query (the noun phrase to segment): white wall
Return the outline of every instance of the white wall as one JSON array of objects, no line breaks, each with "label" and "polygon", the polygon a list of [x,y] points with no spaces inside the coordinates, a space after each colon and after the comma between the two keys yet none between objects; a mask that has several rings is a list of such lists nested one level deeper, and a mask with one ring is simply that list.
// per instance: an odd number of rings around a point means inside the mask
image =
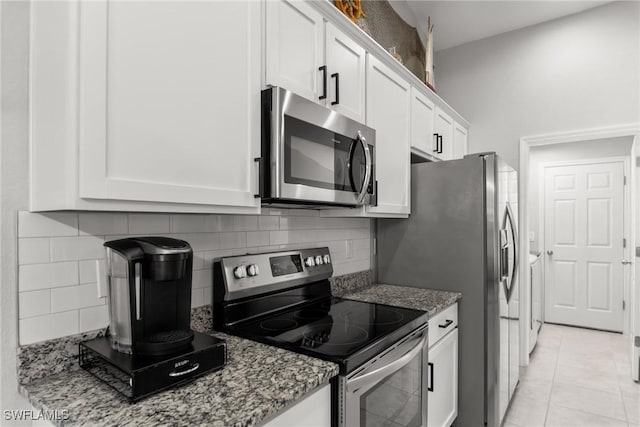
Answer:
[{"label": "white wall", "polygon": [[546,163],[554,162],[612,157],[630,157],[632,148],[633,138],[629,136],[616,138],[542,146],[532,147],[530,152],[529,173],[529,223],[530,231],[534,232],[535,239],[530,242],[530,250],[535,251],[542,251],[539,245],[541,229],[539,223],[539,210],[543,195],[540,188],[540,167]]},{"label": "white wall", "polygon": [[435,73],[438,93],[470,122],[469,152],[498,151],[512,167],[518,168],[518,143],[520,137],[636,122],[640,120],[640,2],[615,2],[560,19],[437,52],[435,56]]},{"label": "white wall", "polygon": [[[25,409],[29,407],[24,399],[17,394],[16,360],[17,323],[17,210],[27,208],[27,166],[28,126],[28,86],[29,2],[0,2],[1,16],[0,28],[1,84],[0,110],[2,125],[0,136],[0,194],[1,198],[0,227],[0,314],[2,328],[0,338],[1,353],[0,376],[0,409]],[[9,423],[3,418],[0,424]]]}]

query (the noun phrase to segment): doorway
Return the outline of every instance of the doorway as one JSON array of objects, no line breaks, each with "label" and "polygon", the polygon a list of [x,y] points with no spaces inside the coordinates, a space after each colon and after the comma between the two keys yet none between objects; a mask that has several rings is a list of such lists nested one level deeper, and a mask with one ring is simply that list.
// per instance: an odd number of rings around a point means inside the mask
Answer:
[{"label": "doorway", "polygon": [[[619,269],[622,268],[622,297],[625,307],[622,316],[622,326],[604,326],[591,323],[590,327],[624,332],[622,338],[628,345],[630,360],[637,360],[638,354],[633,348],[634,338],[640,331],[640,290],[635,278],[640,263],[636,262],[634,247],[640,242],[640,217],[635,213],[640,211],[640,199],[635,189],[640,185],[640,162],[636,165],[635,158],[640,156],[640,123],[527,137],[520,138],[520,172],[521,186],[520,226],[523,236],[520,242],[520,253],[541,253],[538,277],[542,276],[546,266],[541,264],[554,264],[548,258],[555,255],[558,261],[560,254],[553,248],[549,248],[551,255],[546,255],[545,235],[543,227],[545,216],[544,201],[540,203],[535,202],[544,191],[545,181],[543,163],[560,167],[578,163],[605,163],[612,158],[616,161],[623,157],[623,174],[626,178],[622,208],[627,213],[621,226],[626,245],[621,241],[618,250],[622,249],[622,257],[618,260],[618,272],[604,261],[590,261],[591,274],[593,283],[598,274],[609,281],[599,281],[600,286],[591,286],[591,305],[594,312],[605,311],[602,307],[609,304],[601,295],[608,297],[611,303],[619,298],[607,284],[616,280],[613,276],[620,276]],[[536,307],[531,298],[531,275],[521,275],[521,290],[524,298],[521,315],[524,321],[521,330],[521,366],[529,365],[530,353],[524,343],[535,342],[535,328],[526,328],[532,318],[531,313]],[[599,235],[593,233],[602,230],[601,223],[593,221],[591,241],[603,246],[602,240],[605,235],[612,240],[616,230],[607,230]],[[599,207],[611,210],[617,201],[592,202],[595,214]],[[529,260],[521,256],[520,271],[529,271]],[[595,182],[606,178],[596,175],[591,178],[594,187],[605,185]],[[571,276],[569,269],[565,263],[565,271],[554,272]],[[583,281],[581,293],[588,292],[588,284]],[[633,369],[627,374],[637,380],[638,374]],[[565,291],[578,292],[575,287],[566,287]],[[555,319],[544,318],[547,313],[543,313],[544,323]],[[622,265],[622,261],[631,261],[631,265]],[[576,324],[566,320],[557,323]],[[618,227],[621,223],[615,222],[611,227]],[[586,240],[588,232],[581,231]],[[587,192],[586,183],[582,192]],[[583,304],[586,310],[588,300]],[[546,152],[547,158],[540,157]],[[612,176],[605,173],[611,181]],[[560,233],[568,231],[561,228]],[[565,208],[572,203],[565,203]],[[584,301],[590,296],[583,296]]]},{"label": "doorway", "polygon": [[[624,226],[626,210],[624,196],[626,158],[602,158],[598,159],[540,164],[540,190],[538,203],[541,208],[539,233],[544,262],[544,310],[546,322],[617,332],[623,332],[624,322],[623,309],[624,280],[623,275],[624,249],[626,242]],[[616,148],[629,153],[631,148],[630,142],[621,141]],[[576,148],[588,153],[589,144],[578,144]]]}]

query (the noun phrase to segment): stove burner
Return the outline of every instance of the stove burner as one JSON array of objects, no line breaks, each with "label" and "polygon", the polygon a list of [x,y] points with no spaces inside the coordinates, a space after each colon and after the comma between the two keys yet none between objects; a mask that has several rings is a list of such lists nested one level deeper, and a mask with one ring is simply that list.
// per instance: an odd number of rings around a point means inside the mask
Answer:
[{"label": "stove burner", "polygon": [[260,323],[260,328],[270,331],[279,331],[288,330],[297,327],[298,323],[294,320],[288,319],[268,319]]},{"label": "stove burner", "polygon": [[325,311],[317,309],[304,309],[294,312],[293,316],[296,318],[306,320],[312,320],[319,319],[328,315],[329,314]]},{"label": "stove burner", "polygon": [[322,345],[329,346],[350,346],[367,341],[369,335],[367,331],[360,327],[352,325],[344,327],[337,327],[336,330],[332,330],[333,326],[330,324],[320,324],[312,327],[303,332],[302,345],[306,347],[315,348]]},{"label": "stove burner", "polygon": [[405,318],[401,313],[396,310],[389,308],[382,307],[378,307],[376,311],[378,315],[373,323],[377,325],[388,325],[400,322]]}]

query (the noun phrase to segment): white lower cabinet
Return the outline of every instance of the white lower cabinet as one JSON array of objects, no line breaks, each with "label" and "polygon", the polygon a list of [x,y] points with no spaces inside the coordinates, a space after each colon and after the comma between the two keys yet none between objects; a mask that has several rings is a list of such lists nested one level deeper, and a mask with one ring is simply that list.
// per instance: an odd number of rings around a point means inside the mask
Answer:
[{"label": "white lower cabinet", "polygon": [[[428,404],[427,408],[428,414],[428,427],[449,427],[457,417],[458,405],[458,329],[454,328],[435,343],[430,343],[428,354],[429,363],[428,370]],[[430,328],[439,328],[439,325],[430,323]]]},{"label": "white lower cabinet", "polygon": [[262,425],[262,427],[289,427],[294,426],[317,427],[331,427],[331,388],[330,384],[326,384],[319,389],[276,416]]}]

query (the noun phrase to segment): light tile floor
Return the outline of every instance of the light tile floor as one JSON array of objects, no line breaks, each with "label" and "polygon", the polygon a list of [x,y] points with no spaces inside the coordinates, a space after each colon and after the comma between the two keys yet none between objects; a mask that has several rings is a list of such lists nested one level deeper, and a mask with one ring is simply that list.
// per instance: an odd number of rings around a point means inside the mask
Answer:
[{"label": "light tile floor", "polygon": [[640,427],[640,384],[633,381],[630,376],[629,347],[628,340],[620,334],[547,324],[542,327],[537,345],[531,356],[530,365],[522,376],[503,427],[605,427]]}]

